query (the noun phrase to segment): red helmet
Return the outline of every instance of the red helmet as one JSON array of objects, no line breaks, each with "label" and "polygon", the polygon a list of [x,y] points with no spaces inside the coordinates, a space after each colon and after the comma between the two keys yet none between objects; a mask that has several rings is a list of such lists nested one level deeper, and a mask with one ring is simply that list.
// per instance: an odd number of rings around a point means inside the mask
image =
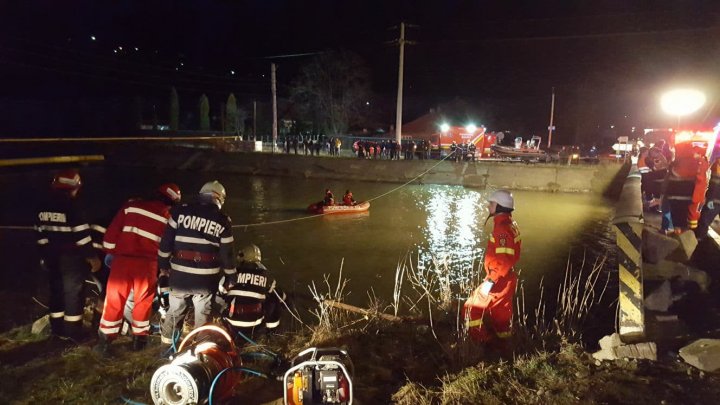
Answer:
[{"label": "red helmet", "polygon": [[68,190],[70,191],[79,189],[82,185],[81,178],[77,170],[73,169],[68,169],[70,170],[65,170],[57,174],[54,178],[52,184],[52,189],[64,190]]},{"label": "red helmet", "polygon": [[165,183],[158,187],[157,191],[163,196],[174,203],[178,203],[181,199],[181,191],[179,187],[174,183]]}]

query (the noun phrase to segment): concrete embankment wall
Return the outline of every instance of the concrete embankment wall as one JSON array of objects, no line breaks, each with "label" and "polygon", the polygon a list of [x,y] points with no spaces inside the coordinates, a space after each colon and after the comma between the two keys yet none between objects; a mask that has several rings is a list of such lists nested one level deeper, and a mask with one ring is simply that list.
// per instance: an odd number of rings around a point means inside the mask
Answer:
[{"label": "concrete embankment wall", "polygon": [[436,160],[391,161],[383,160],[364,160],[352,158],[315,157],[283,154],[222,152],[187,148],[157,148],[139,150],[135,148],[122,148],[106,153],[108,164],[201,171],[217,171],[251,175],[275,176],[403,183],[426,171],[429,171],[416,181],[420,184],[435,184],[460,185],[476,188],[502,188],[556,192],[589,192],[601,194],[606,192],[617,178],[622,165],[613,163],[592,165],[560,165],[488,162],[469,162],[457,163],[448,161],[440,162]]}]

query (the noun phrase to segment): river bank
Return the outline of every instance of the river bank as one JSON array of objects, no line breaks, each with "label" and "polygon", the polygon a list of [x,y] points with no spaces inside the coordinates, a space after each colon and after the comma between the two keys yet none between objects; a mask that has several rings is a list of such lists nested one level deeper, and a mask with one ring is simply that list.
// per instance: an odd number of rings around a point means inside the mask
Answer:
[{"label": "river bank", "polygon": [[606,194],[616,181],[623,165],[616,163],[604,163],[592,165],[570,165],[510,163],[493,161],[461,162],[430,160],[395,161],[359,159],[355,158],[242,152],[223,152],[207,149],[172,147],[150,147],[136,148],[118,145],[108,149],[105,153],[107,164],[122,166],[159,168],[234,173],[248,175],[292,177],[302,179],[317,179],[404,183],[414,179],[419,184],[460,185],[475,188],[504,188],[522,190]]}]

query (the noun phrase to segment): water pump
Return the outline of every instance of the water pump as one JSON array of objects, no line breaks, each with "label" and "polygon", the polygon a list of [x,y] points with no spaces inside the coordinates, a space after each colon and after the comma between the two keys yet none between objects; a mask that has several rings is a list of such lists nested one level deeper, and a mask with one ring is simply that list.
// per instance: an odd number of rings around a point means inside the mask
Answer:
[{"label": "water pump", "polygon": [[292,361],[291,366],[284,375],[284,405],[310,405],[329,404],[352,405],[353,391],[352,378],[354,374],[353,364],[347,352],[337,348],[310,348],[301,352]]},{"label": "water pump", "polygon": [[[228,399],[232,396],[235,384],[244,378],[242,374],[233,370],[241,365],[241,361],[231,336],[221,327],[214,325],[206,325],[192,331],[178,346],[177,355],[173,357],[171,363],[161,366],[153,375],[150,386],[151,394],[154,404],[159,405],[180,405],[203,404],[208,402],[212,383],[217,383],[212,392],[213,398],[222,401]],[[220,373],[225,373],[219,380],[218,377]]]}]

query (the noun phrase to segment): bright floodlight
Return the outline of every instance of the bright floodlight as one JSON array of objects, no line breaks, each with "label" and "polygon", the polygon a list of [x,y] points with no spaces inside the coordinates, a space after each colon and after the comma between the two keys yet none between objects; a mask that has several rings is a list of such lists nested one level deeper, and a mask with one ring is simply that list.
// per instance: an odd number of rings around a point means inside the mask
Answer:
[{"label": "bright floodlight", "polygon": [[661,98],[661,108],[667,113],[678,117],[691,114],[699,109],[705,104],[706,98],[702,92],[690,89],[679,89],[666,92]]},{"label": "bright floodlight", "polygon": [[476,131],[477,127],[473,124],[470,124],[466,126],[466,130],[471,133],[474,133]]},{"label": "bright floodlight", "polygon": [[442,132],[448,132],[450,128],[450,126],[446,123],[442,123],[444,124],[441,124],[440,128]]}]

